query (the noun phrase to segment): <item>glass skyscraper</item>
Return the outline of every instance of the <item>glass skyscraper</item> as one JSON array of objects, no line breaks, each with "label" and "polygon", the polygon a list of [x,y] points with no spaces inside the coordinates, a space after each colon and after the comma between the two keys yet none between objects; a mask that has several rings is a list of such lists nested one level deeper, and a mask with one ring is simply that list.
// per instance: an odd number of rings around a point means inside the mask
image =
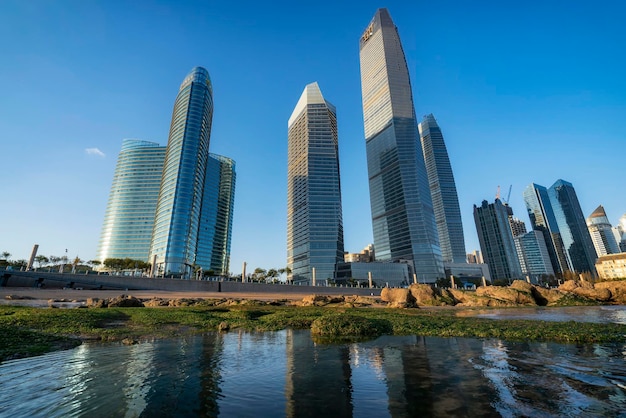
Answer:
[{"label": "glass skyscraper", "polygon": [[598,256],[602,256],[610,254],[615,254],[621,252],[612,227],[609,221],[605,211],[601,204],[587,219],[587,223],[588,229]]},{"label": "glass skyscraper", "polygon": [[398,31],[386,9],[379,9],[360,39],[360,57],[362,98],[374,242],[377,261],[408,261],[421,281],[433,282],[444,275],[442,257],[424,159],[419,139],[408,70]]},{"label": "glass skyscraper", "polygon": [[453,173],[448,154],[442,133],[433,115],[429,113],[418,126],[433,205],[441,252],[444,263],[466,263],[466,255],[460,207]]},{"label": "glass skyscraper", "polygon": [[474,217],[481,249],[485,263],[489,266],[490,274],[493,279],[514,279],[521,278],[522,274],[521,266],[514,241],[508,218],[509,214],[507,206],[503,205],[499,199],[496,199],[494,203],[489,204],[486,200],[482,202],[481,206],[474,205]]},{"label": "glass skyscraper", "polygon": [[523,196],[533,230],[539,231],[543,234],[554,273],[561,273],[571,269],[567,254],[564,249],[561,236],[547,188],[543,186],[533,183],[525,189]]},{"label": "glass skyscraper", "polygon": [[150,262],[155,262],[156,275],[179,277],[190,277],[195,263],[204,188],[207,165],[213,109],[212,86],[207,70],[201,67],[195,67],[187,76],[181,85],[174,105],[160,191],[156,211],[156,215],[150,251]]},{"label": "glass skyscraper", "polygon": [[104,220],[96,259],[102,262],[108,258],[128,258],[148,262],[154,219],[160,187],[166,148],[156,143],[135,139],[124,139],[117,161]]},{"label": "glass skyscraper", "polygon": [[200,231],[198,237],[196,264],[205,270],[210,270],[216,275],[227,275],[229,271],[229,262],[236,179],[235,162],[229,158],[214,154],[209,154],[202,207],[202,213],[200,223]]},{"label": "glass skyscraper", "polygon": [[337,120],[335,107],[323,97],[317,83],[312,83],[306,86],[288,122],[287,253],[287,265],[291,270],[290,279],[295,283],[312,283],[314,269],[317,284],[325,280],[334,278],[337,263],[343,261],[344,248],[338,146]]},{"label": "glass skyscraper", "polygon": [[563,180],[557,180],[548,191],[555,215],[563,243],[564,249],[567,254],[572,267],[571,270],[579,273],[588,272],[595,276],[596,274],[595,263],[597,255],[586,224],[586,221],[581,208],[575,191],[571,183]]}]

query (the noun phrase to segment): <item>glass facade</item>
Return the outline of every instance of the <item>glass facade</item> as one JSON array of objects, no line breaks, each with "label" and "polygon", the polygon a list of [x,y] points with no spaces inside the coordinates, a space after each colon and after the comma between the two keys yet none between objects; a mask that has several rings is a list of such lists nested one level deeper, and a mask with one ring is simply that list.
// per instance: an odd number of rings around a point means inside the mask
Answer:
[{"label": "glass facade", "polygon": [[105,215],[96,259],[102,262],[108,258],[129,258],[148,262],[154,219],[159,192],[166,148],[156,143],[134,139],[125,139],[122,144],[122,148],[118,157]]},{"label": "glass facade", "polygon": [[552,205],[563,243],[563,247],[568,256],[571,263],[571,270],[579,273],[588,272],[596,276],[595,263],[597,256],[575,191],[571,183],[563,180],[557,180],[550,188],[548,192]]},{"label": "glass facade", "polygon": [[612,227],[602,205],[600,205],[587,219],[587,225],[598,257],[610,254],[615,254],[621,252]]},{"label": "glass facade", "polygon": [[522,234],[514,237],[514,239],[523,274],[527,274],[535,281],[543,275],[553,275],[554,273],[545,241],[543,232],[535,230],[528,233]]},{"label": "glass facade", "polygon": [[533,183],[526,188],[523,194],[524,199],[531,224],[533,230],[539,231],[543,234],[554,273],[561,273],[568,270],[572,270],[568,256],[564,250],[563,243],[552,205],[548,194],[548,190],[543,186]]},{"label": "glass facade", "polygon": [[474,205],[474,217],[481,249],[485,263],[489,266],[490,274],[493,279],[517,279],[522,277],[521,267],[508,219],[508,214],[507,207],[501,203],[500,199],[496,199],[494,203],[490,204],[486,201],[483,201],[481,206]]},{"label": "glass facade", "polygon": [[441,130],[432,114],[428,114],[418,126],[432,200],[442,257],[445,263],[463,263],[466,259],[466,255],[461,214],[454,177],[447,150]]},{"label": "glass facade", "polygon": [[379,9],[360,39],[360,60],[363,110],[374,242],[377,261],[406,261],[412,264],[415,273],[429,282],[433,282],[444,275],[444,270],[426,169],[419,138],[407,65],[397,29],[386,9]]},{"label": "glass facade", "polygon": [[195,67],[187,76],[181,85],[175,101],[167,147],[150,251],[150,262],[155,258],[156,276],[190,277],[195,261],[202,206],[202,201],[207,165],[213,109],[212,87],[208,72],[204,68]]},{"label": "glass facade", "polygon": [[213,271],[215,275],[227,275],[229,271],[229,262],[236,180],[235,163],[232,159],[214,154],[209,154],[204,191],[200,229],[198,238],[196,264],[204,269]]},{"label": "glass facade", "polygon": [[343,261],[344,246],[338,147],[336,108],[324,98],[316,82],[306,86],[288,122],[288,169],[287,214],[287,266],[292,270],[289,278],[293,283],[312,284],[312,272],[315,267],[316,285],[335,277],[336,263]]}]

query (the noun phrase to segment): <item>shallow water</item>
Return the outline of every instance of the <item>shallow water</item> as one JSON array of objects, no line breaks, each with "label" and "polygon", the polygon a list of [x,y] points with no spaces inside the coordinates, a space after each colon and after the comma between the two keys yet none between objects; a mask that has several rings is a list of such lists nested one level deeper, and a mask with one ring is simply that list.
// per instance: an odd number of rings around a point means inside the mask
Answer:
[{"label": "shallow water", "polygon": [[626,345],[567,345],[548,343],[520,343],[462,338],[408,337],[385,336],[371,342],[331,345],[315,344],[308,331],[285,330],[271,333],[233,332],[175,339],[146,341],[132,346],[112,344],[85,344],[74,349],[32,358],[9,361],[0,365],[0,416],[93,417],[213,416],[270,417],[327,417],[488,416],[622,416],[626,410]]},{"label": "shallow water", "polygon": [[614,306],[585,306],[563,307],[538,307],[471,310],[460,311],[457,315],[464,316],[473,316],[492,319],[513,319],[536,320],[563,322],[571,321],[580,322],[603,323],[611,323],[626,324],[626,306],[620,305]]}]

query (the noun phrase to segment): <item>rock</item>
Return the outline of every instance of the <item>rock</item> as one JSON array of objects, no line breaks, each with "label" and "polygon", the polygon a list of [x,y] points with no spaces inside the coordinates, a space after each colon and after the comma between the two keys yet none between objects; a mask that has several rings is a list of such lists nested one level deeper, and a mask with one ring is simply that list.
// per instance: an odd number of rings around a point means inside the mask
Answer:
[{"label": "rock", "polygon": [[317,295],[313,294],[315,295],[309,295],[303,298],[300,304],[300,306],[324,306],[331,302],[332,298],[328,296],[321,295]]},{"label": "rock", "polygon": [[145,307],[161,307],[168,306],[170,301],[159,298],[154,298],[143,302]]},{"label": "rock", "polygon": [[138,299],[133,296],[125,295],[121,295],[117,297],[108,300],[108,307],[144,307],[144,304]]},{"label": "rock", "polygon": [[401,288],[383,288],[381,292],[381,300],[388,303],[388,307],[415,307],[415,299],[412,295],[409,289]]},{"label": "rock", "polygon": [[86,306],[92,308],[106,308],[108,305],[108,301],[97,298],[87,298],[86,302]]},{"label": "rock", "polygon": [[554,289],[550,289],[539,286],[533,286],[532,294],[538,306],[550,306],[556,304],[565,297],[566,293],[559,290]]},{"label": "rock", "polygon": [[138,343],[138,341],[131,338],[124,338],[122,341],[123,344],[126,345],[134,345]]},{"label": "rock", "polygon": [[228,322],[222,321],[218,326],[218,331],[227,331],[230,329],[230,325]]},{"label": "rock", "polygon": [[457,289],[448,289],[447,291],[450,295],[450,296],[454,301],[455,306],[464,307],[498,307],[515,306],[515,303],[480,295],[473,291],[468,291]]},{"label": "rock", "polygon": [[511,283],[510,288],[529,293],[531,293],[534,286],[527,282],[522,280],[514,280],[512,284]]},{"label": "rock", "polygon": [[610,290],[606,288],[600,288],[596,289],[592,288],[591,289],[583,287],[579,287],[574,289],[572,293],[585,298],[593,299],[600,302],[607,302],[611,300],[612,294]]},{"label": "rock", "polygon": [[531,293],[518,290],[514,288],[494,286],[488,286],[486,287],[479,287],[475,293],[479,296],[485,296],[503,301],[512,303],[513,305],[537,305]]},{"label": "rock", "polygon": [[607,281],[599,282],[595,283],[594,288],[597,289],[608,289],[611,293],[611,297],[610,302],[617,304],[626,304],[626,281],[622,280],[620,281]]}]

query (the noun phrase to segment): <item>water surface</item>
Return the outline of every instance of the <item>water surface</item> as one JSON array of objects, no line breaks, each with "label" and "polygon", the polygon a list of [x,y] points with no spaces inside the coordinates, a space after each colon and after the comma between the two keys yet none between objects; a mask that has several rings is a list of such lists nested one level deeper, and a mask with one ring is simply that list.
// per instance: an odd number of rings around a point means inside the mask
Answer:
[{"label": "water surface", "polygon": [[333,345],[315,344],[308,331],[285,331],[258,333],[236,332],[187,337],[178,339],[145,341],[133,346],[88,343],[74,349],[32,358],[9,361],[0,365],[0,416],[15,417],[105,417],[212,416],[234,417],[324,417],[491,416],[623,416],[626,409],[626,344],[567,345],[550,343],[513,343],[490,339],[385,336],[371,342]]}]

